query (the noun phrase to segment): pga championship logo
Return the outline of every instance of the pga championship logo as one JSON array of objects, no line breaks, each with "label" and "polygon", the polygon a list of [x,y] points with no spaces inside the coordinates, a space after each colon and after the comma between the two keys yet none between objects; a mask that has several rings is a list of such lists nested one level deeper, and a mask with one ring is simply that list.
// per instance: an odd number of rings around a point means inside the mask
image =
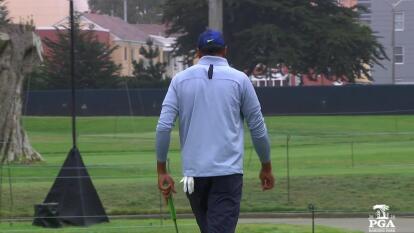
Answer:
[{"label": "pga championship logo", "polygon": [[373,206],[373,210],[375,211],[375,215],[370,215],[369,218],[369,232],[396,232],[396,227],[393,221],[394,219],[395,221],[395,217],[394,215],[390,215],[388,211],[390,207],[384,204],[380,204],[382,205],[377,205]]}]

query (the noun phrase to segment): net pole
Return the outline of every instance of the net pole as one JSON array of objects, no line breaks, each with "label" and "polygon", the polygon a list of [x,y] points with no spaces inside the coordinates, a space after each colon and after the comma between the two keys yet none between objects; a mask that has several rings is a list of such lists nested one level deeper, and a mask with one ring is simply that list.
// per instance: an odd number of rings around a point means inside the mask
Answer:
[{"label": "net pole", "polygon": [[290,202],[290,164],[289,155],[289,151],[290,135],[287,135],[286,140],[286,159],[287,179],[287,199],[288,205]]},{"label": "net pole", "polygon": [[3,183],[3,164],[4,163],[0,162],[0,223],[2,219],[2,197],[3,187],[2,189]]},{"label": "net pole", "polygon": [[71,99],[72,105],[71,103],[72,129],[72,139],[73,147],[75,148],[77,147],[76,128],[76,103],[75,82],[75,28],[74,9],[73,0],[70,0],[70,37],[71,41],[70,48],[70,56],[71,64],[70,62],[71,68],[70,74],[71,80]]},{"label": "net pole", "polygon": [[9,188],[10,207],[9,211],[10,221],[9,223],[11,227],[13,224],[13,216],[14,206],[13,189],[12,181],[11,170],[10,165],[8,159],[7,160],[7,165]]}]

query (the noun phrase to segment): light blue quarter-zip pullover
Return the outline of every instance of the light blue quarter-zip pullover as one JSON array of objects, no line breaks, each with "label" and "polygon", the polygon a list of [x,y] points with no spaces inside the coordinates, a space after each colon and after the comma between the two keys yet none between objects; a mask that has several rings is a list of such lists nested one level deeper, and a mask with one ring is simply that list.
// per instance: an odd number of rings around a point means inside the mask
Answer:
[{"label": "light blue quarter-zip pullover", "polygon": [[[251,82],[245,74],[229,66],[225,58],[214,56],[203,56],[197,64],[177,74],[172,80],[162,106],[162,110],[158,123],[156,140],[157,160],[161,162],[166,161],[170,139],[170,133],[178,116],[179,120],[179,129],[183,172],[183,176],[200,177],[220,176],[243,173],[244,135],[244,118],[251,132],[252,140],[261,162],[270,162],[270,147],[266,128],[257,96]],[[209,69],[211,73],[209,78]]]}]

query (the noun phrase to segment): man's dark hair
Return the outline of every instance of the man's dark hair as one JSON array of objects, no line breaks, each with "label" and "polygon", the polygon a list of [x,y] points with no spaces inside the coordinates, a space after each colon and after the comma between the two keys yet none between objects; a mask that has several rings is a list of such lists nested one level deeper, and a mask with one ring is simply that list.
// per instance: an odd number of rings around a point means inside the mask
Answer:
[{"label": "man's dark hair", "polygon": [[204,46],[204,47],[199,49],[202,54],[204,55],[208,55],[212,56],[222,53],[225,48],[225,47],[220,46],[216,45],[207,45],[209,46]]}]

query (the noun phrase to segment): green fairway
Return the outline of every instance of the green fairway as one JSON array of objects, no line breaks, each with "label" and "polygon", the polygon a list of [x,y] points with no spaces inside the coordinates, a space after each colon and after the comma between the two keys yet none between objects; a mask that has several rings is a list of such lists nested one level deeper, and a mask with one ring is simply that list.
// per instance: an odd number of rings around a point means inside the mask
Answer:
[{"label": "green fairway", "polygon": [[[64,233],[84,232],[91,233],[130,233],[134,232],[147,233],[175,233],[174,227],[171,221],[164,221],[162,226],[159,220],[112,220],[111,223],[99,224],[86,228],[74,227],[70,227],[62,229],[45,229],[38,227],[34,227],[27,223],[16,223],[10,226],[6,223],[0,224],[0,230],[5,233],[20,232],[47,233],[55,232]],[[311,233],[311,226],[282,225],[262,224],[239,224],[236,231],[238,233]],[[179,227],[180,233],[192,233],[199,232],[195,222],[190,220],[179,220]],[[317,232],[320,233],[361,233],[356,231],[347,231],[321,226],[316,226]]]},{"label": "green fairway", "polygon": [[[391,212],[414,211],[414,182],[414,116],[317,116],[313,117],[265,117],[272,144],[272,158],[277,179],[276,189],[268,192],[262,192],[257,178],[260,165],[257,157],[251,146],[250,136],[246,134],[244,186],[242,205],[243,212],[273,211],[307,211],[308,203],[314,203],[319,210],[328,211],[355,211],[370,212],[373,205],[383,203],[391,206]],[[160,199],[156,184],[154,141],[157,117],[80,117],[78,126],[79,147],[99,194],[108,213],[112,215],[123,214],[160,213]],[[3,167],[3,179],[1,195],[1,217],[33,215],[33,205],[43,201],[71,146],[70,119],[65,117],[25,117],[24,124],[34,147],[43,155],[45,162],[30,165],[18,164]],[[178,212],[190,212],[190,208],[181,187],[178,183],[181,177],[181,165],[179,153],[178,127],[173,132],[170,154],[171,170],[177,184],[176,207]],[[287,151],[289,151],[290,183],[290,203],[287,198]],[[13,205],[11,205],[10,190],[8,175],[11,174]],[[166,208],[162,207],[161,211],[165,212]]]}]

